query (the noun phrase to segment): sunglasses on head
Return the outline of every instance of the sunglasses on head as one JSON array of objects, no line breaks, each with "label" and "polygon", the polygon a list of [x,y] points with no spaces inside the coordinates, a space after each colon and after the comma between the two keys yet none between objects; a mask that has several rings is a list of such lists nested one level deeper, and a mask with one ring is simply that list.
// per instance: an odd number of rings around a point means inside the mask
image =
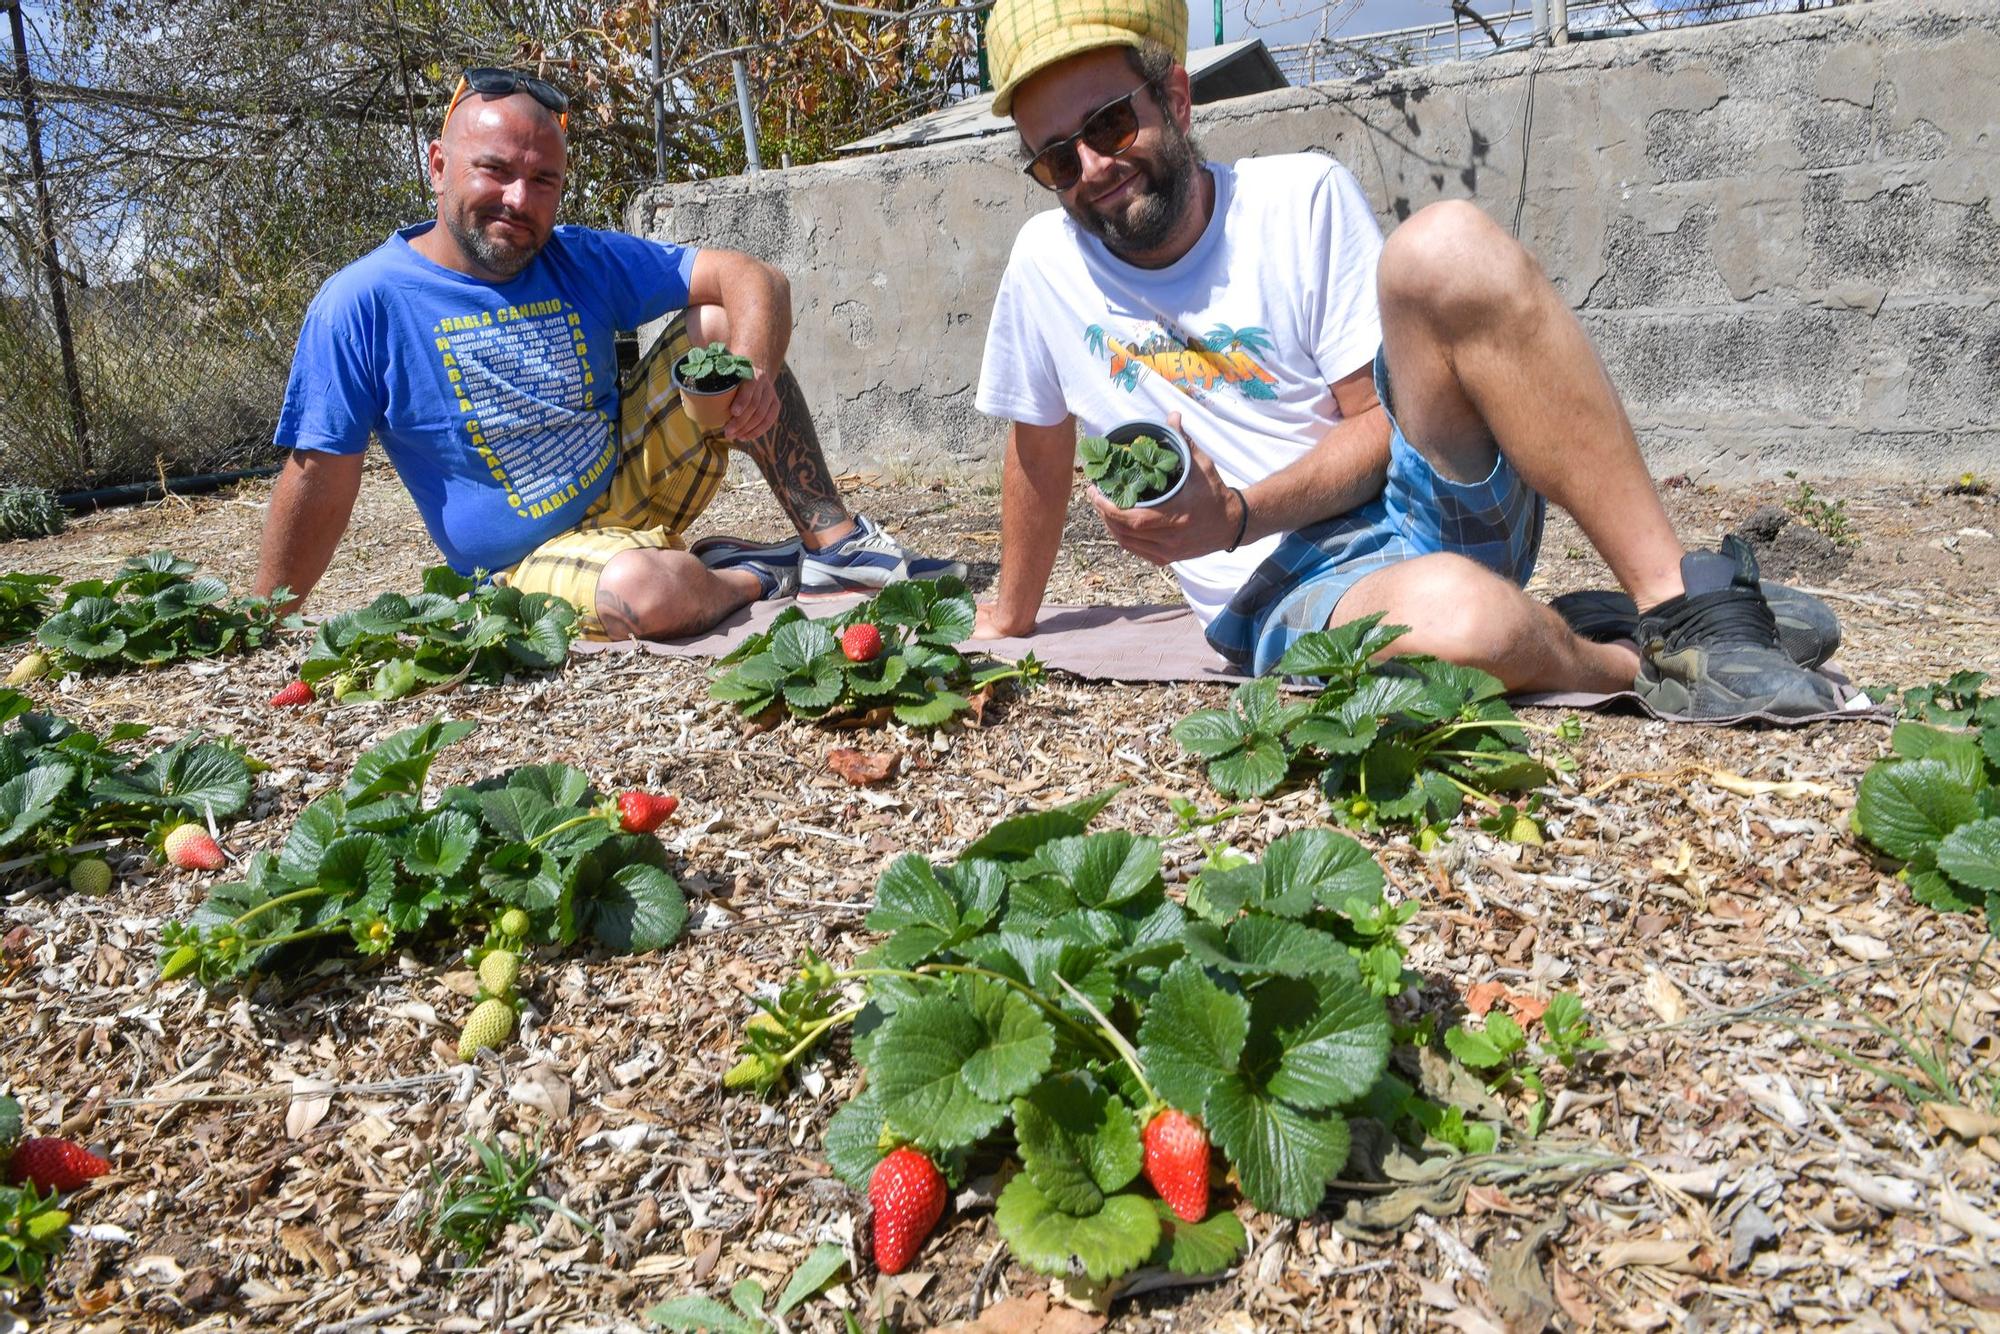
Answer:
[{"label": "sunglasses on head", "polygon": [[489,96],[506,96],[518,93],[526,93],[556,116],[560,127],[566,132],[568,96],[548,81],[511,70],[497,67],[472,67],[464,71],[446,111],[440,132],[448,125],[453,111],[471,92]]},{"label": "sunglasses on head", "polygon": [[1138,112],[1134,100],[1140,92],[1153,87],[1152,83],[1144,83],[1093,111],[1083,122],[1079,130],[1044,147],[1028,163],[1024,170],[1040,185],[1057,192],[1068,190],[1080,180],[1084,169],[1076,146],[1080,141],[1101,157],[1122,156],[1135,143],[1139,130]]}]

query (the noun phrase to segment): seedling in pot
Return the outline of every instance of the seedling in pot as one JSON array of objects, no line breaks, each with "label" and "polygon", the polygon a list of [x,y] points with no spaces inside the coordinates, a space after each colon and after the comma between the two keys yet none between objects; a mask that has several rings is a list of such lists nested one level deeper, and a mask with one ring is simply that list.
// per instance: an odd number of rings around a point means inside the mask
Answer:
[{"label": "seedling in pot", "polygon": [[1145,507],[1161,503],[1176,492],[1188,466],[1185,447],[1166,429],[1142,423],[1115,430],[1106,436],[1087,436],[1078,443],[1086,477],[1118,508]]},{"label": "seedling in pot", "polygon": [[673,369],[673,376],[681,391],[684,406],[690,417],[707,432],[717,430],[727,421],[736,391],[754,376],[754,366],[748,358],[731,353],[725,343],[718,341],[703,347],[693,347],[678,360]]}]

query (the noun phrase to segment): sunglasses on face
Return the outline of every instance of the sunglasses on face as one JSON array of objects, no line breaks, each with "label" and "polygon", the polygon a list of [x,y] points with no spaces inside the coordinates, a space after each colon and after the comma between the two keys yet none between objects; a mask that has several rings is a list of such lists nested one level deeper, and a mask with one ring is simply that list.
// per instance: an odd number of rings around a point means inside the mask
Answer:
[{"label": "sunglasses on face", "polygon": [[518,93],[526,93],[556,116],[560,127],[566,132],[568,96],[550,82],[511,70],[497,67],[472,67],[464,71],[446,111],[440,132],[448,125],[453,111],[472,92],[488,96],[506,96]]},{"label": "sunglasses on face", "polygon": [[1101,157],[1119,157],[1129,150],[1136,140],[1139,130],[1138,112],[1134,100],[1140,92],[1154,85],[1142,84],[1126,94],[1101,106],[1086,118],[1077,132],[1044,147],[1028,163],[1024,170],[1039,184],[1055,192],[1067,191],[1081,179],[1083,167],[1077,148],[1080,141]]}]

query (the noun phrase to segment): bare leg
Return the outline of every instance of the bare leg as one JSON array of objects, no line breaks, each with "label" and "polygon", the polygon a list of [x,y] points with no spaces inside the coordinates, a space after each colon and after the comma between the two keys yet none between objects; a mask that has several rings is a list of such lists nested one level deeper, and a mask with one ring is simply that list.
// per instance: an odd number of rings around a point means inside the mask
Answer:
[{"label": "bare leg", "polygon": [[1398,228],[1385,244],[1378,273],[1379,298],[1397,417],[1407,439],[1447,477],[1466,482],[1486,477],[1500,452],[1533,488],[1572,515],[1642,610],[1684,592],[1678,563],[1685,553],[1658,498],[1619,398],[1581,326],[1530,254],[1472,204],[1455,201],[1428,206]]},{"label": "bare leg", "polygon": [[1339,623],[1380,611],[1386,623],[1413,627],[1390,647],[1389,653],[1422,653],[1491,673],[1511,691],[1573,690],[1609,693],[1630,688],[1640,663],[1631,646],[1595,644],[1573,635],[1554,611],[1531,598],[1517,586],[1468,558],[1448,553],[1415,558],[1362,577],[1341,599],[1332,621]]},{"label": "bare leg", "polygon": [[[817,550],[850,534],[857,527],[828,469],[804,396],[790,370],[781,368],[776,385],[781,404],[779,420],[771,430],[757,440],[734,442],[736,447],[752,459],[808,549]],[[688,318],[691,341],[701,344],[727,339],[727,317],[718,306],[689,307]]]},{"label": "bare leg", "polygon": [[688,552],[662,549],[636,549],[620,553],[609,562],[600,577],[596,595],[596,613],[607,639],[666,638],[703,632],[735,610],[761,597],[762,586],[756,575],[742,569],[709,570]]}]

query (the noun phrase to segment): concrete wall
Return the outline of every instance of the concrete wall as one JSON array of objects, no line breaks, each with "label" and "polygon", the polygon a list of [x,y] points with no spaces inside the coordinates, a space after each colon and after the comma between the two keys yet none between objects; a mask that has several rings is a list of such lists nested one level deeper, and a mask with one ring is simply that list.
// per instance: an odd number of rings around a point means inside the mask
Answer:
[{"label": "concrete wall", "polygon": [[[2000,466],[2000,5],[1885,1],[1803,15],[1758,19],[1409,71],[1368,84],[1322,84],[1201,108],[1196,126],[1213,158],[1316,149],[1345,161],[1376,204],[1385,228],[1438,198],[1469,197],[1521,235],[1596,338],[1656,469],[1717,477],[1781,473],[1930,475]],[[992,293],[1018,224],[1050,201],[1019,172],[1011,137],[651,191],[633,208],[631,228],[645,235],[748,249],[791,273],[799,323],[791,357],[838,466],[992,460],[1005,436],[971,406]]]}]

